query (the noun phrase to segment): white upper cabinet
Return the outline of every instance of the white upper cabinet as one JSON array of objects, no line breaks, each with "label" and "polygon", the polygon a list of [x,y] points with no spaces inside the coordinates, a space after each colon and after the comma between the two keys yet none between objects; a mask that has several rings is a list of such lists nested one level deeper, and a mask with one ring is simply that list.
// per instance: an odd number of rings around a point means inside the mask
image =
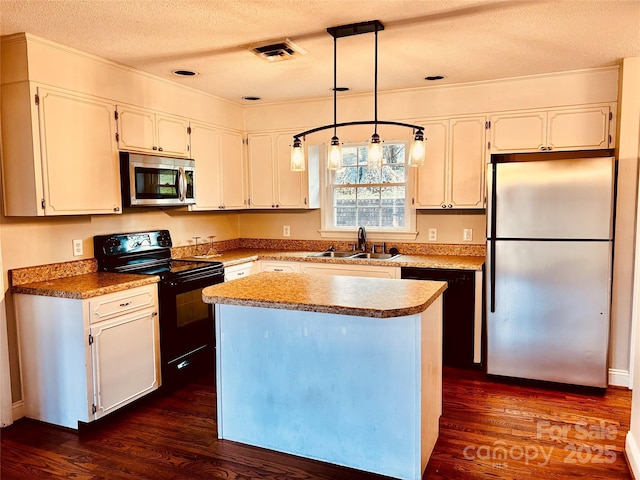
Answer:
[{"label": "white upper cabinet", "polygon": [[288,208],[298,209],[319,208],[319,188],[317,164],[310,164],[304,172],[295,172],[290,170],[290,146],[292,142],[292,133],[276,133],[274,134],[262,134],[248,135],[249,199],[249,207],[256,209]]},{"label": "white upper cabinet", "polygon": [[121,213],[121,198],[119,184],[118,152],[116,142],[115,105],[101,99],[60,89],[38,87],[27,82],[3,86],[2,119],[3,147],[4,152],[3,171],[5,216],[27,216],[96,214]]},{"label": "white upper cabinet", "polygon": [[118,115],[118,148],[122,150],[139,152],[158,155],[182,157],[188,158],[190,154],[190,125],[188,119],[139,107],[124,105],[118,105],[117,109]]},{"label": "white upper cabinet", "polygon": [[594,149],[608,149],[612,144],[612,139],[610,135],[610,126],[612,118],[612,110],[610,106],[584,106],[543,111],[526,111],[493,115],[490,119],[491,130],[490,151],[494,153],[583,150]]},{"label": "white upper cabinet", "polygon": [[416,169],[417,185],[414,205],[416,208],[465,209],[484,208],[485,195],[484,188],[486,145],[486,116],[456,118],[422,122],[421,125],[425,126],[426,150],[425,165]]},{"label": "white upper cabinet", "polygon": [[191,210],[233,209],[241,209],[246,208],[246,184],[242,134],[223,131],[213,126],[197,123],[191,123],[191,155],[196,165],[195,187],[196,197],[196,204],[190,207]]}]

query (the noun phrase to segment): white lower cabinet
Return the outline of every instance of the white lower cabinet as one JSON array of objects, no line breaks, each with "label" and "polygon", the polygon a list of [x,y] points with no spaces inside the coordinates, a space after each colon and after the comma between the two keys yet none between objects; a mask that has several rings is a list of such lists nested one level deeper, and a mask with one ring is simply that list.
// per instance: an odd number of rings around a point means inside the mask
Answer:
[{"label": "white lower cabinet", "polygon": [[160,385],[160,360],[157,285],[153,284],[82,300],[34,295],[14,294],[21,360],[25,416],[74,429],[78,429],[78,422],[91,422],[157,389]]}]

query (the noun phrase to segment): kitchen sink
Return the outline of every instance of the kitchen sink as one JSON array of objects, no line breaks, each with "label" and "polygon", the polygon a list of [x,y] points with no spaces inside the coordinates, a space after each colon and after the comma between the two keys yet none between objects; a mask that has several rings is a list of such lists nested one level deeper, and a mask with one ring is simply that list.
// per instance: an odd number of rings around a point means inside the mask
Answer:
[{"label": "kitchen sink", "polygon": [[399,254],[381,253],[370,253],[362,252],[351,256],[350,258],[359,259],[373,259],[384,260],[393,258],[399,256]]},{"label": "kitchen sink", "polygon": [[335,258],[369,259],[386,260],[396,257],[401,254],[379,253],[373,253],[361,252],[357,253],[351,252],[346,252],[324,251],[325,252],[314,253],[307,256],[312,257]]},{"label": "kitchen sink", "polygon": [[346,258],[350,257],[354,255],[354,252],[345,252],[327,251],[323,251],[325,252],[313,253],[315,254],[310,254],[309,257],[342,258]]}]

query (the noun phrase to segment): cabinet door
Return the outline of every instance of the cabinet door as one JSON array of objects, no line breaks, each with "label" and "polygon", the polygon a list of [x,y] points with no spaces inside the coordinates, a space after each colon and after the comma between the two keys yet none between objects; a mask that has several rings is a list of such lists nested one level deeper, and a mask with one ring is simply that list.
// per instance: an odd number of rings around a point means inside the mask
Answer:
[{"label": "cabinet door", "polygon": [[156,124],[156,133],[157,137],[156,142],[158,152],[163,155],[168,155],[189,158],[189,120],[164,114],[157,113],[155,118]]},{"label": "cabinet door", "polygon": [[274,181],[273,173],[275,169],[275,157],[272,136],[259,134],[258,135],[250,136],[248,141],[249,181],[249,204],[250,208],[275,208],[276,204],[274,197],[274,191],[273,187]]},{"label": "cabinet door", "polygon": [[94,98],[61,91],[39,88],[39,113],[45,209],[45,215],[115,213],[121,210],[118,152],[115,137],[116,129],[114,115],[115,105]]},{"label": "cabinet door", "polygon": [[425,162],[424,166],[417,168],[416,208],[441,208],[446,199],[447,185],[448,134],[448,120],[424,123],[425,130],[426,146]]},{"label": "cabinet door", "polygon": [[120,317],[110,321],[101,322],[92,326],[89,333],[93,336],[92,353],[94,384],[94,392],[96,400],[96,419],[158,388],[159,380],[158,321],[155,308],[143,311]]},{"label": "cabinet door", "polygon": [[609,107],[595,107],[566,110],[556,110],[548,112],[548,134],[547,147],[551,150],[571,150],[594,149],[604,149],[609,148]]},{"label": "cabinet door", "polygon": [[220,161],[221,175],[222,205],[224,209],[242,209],[246,208],[246,179],[244,158],[243,151],[243,139],[240,133],[220,132]]},{"label": "cabinet door", "polygon": [[218,131],[211,127],[199,124],[193,124],[191,134],[191,154],[196,166],[195,184],[196,204],[189,208],[193,210],[204,210],[219,209],[222,205],[222,184],[220,162],[220,136]]},{"label": "cabinet door", "polygon": [[118,106],[118,132],[119,134],[118,145],[121,150],[127,150],[151,153],[156,153],[157,147],[155,140],[155,115],[152,111],[128,106]]},{"label": "cabinet door", "polygon": [[446,207],[459,208],[484,208],[484,188],[486,140],[486,117],[481,117],[452,119],[450,123],[449,178],[449,193]]},{"label": "cabinet door", "polygon": [[281,208],[307,208],[308,204],[307,185],[307,171],[291,171],[291,154],[292,134],[279,134],[276,139],[277,165],[276,176],[277,202],[277,206]]},{"label": "cabinet door", "polygon": [[500,152],[530,152],[542,150],[542,147],[546,147],[546,130],[547,116],[546,112],[519,112],[521,113],[494,115],[490,117],[491,125],[491,152],[495,153]]}]

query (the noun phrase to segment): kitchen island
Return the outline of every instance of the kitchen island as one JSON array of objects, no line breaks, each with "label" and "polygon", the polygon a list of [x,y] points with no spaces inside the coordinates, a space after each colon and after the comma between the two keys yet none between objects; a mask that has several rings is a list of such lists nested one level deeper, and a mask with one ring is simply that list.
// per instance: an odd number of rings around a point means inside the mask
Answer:
[{"label": "kitchen island", "polygon": [[436,441],[442,406],[441,378],[442,364],[442,295],[447,283],[340,276],[273,273],[263,273],[203,289],[204,302],[215,304],[218,437],[403,479],[420,479]]}]

